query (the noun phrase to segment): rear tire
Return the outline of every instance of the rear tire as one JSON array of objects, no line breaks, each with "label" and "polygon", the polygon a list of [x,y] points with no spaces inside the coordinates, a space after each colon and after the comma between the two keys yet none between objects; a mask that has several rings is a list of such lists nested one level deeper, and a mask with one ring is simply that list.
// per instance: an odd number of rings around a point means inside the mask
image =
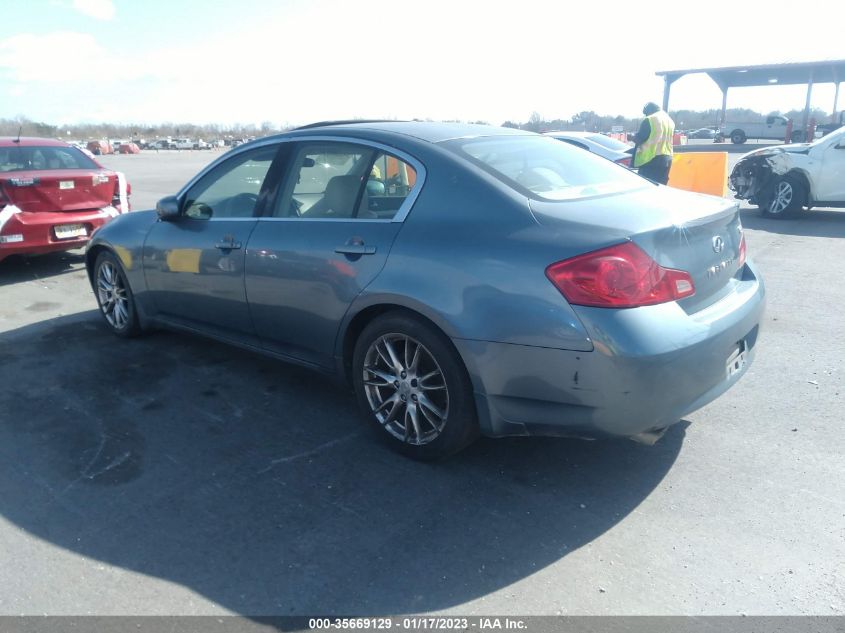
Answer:
[{"label": "rear tire", "polygon": [[803,182],[794,176],[786,175],[775,182],[771,195],[765,205],[761,206],[762,215],[767,218],[784,219],[792,219],[801,213],[808,200],[807,190]]},{"label": "rear tire", "polygon": [[115,255],[105,250],[97,256],[94,269],[94,290],[101,313],[107,326],[114,334],[126,338],[134,337],[140,334],[141,330],[133,294],[130,288],[123,269]]},{"label": "rear tire", "polygon": [[461,359],[451,342],[444,334],[425,321],[404,312],[397,311],[382,315],[366,326],[356,341],[352,360],[353,384],[359,406],[368,423],[392,449],[412,458],[426,461],[442,459],[456,453],[474,441],[480,435],[471,382]]},{"label": "rear tire", "polygon": [[741,130],[736,130],[731,133],[731,142],[734,144],[742,144],[746,142],[747,138],[745,133]]}]

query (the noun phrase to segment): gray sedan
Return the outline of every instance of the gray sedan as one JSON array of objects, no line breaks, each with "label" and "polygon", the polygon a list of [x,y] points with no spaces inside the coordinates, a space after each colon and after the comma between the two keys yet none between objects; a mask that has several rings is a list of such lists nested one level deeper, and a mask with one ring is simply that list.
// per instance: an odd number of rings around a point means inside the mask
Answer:
[{"label": "gray sedan", "polygon": [[154,211],[133,212],[117,218],[94,234],[86,254],[90,279],[107,327],[126,338],[157,327],[196,332],[345,379],[352,385],[365,418],[389,445],[417,459],[438,459],[461,449],[479,435],[627,436],[653,442],[665,428],[730,388],[746,371],[754,355],[764,300],[763,282],[747,255],[736,203],[658,186],[619,166],[548,137],[503,128],[418,122],[362,122],[315,125],[249,143],[220,157]]}]

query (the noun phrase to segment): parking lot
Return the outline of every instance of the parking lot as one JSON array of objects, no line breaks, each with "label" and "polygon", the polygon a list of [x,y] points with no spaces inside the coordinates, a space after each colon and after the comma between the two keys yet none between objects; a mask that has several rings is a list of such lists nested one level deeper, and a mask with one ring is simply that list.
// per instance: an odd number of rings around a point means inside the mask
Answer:
[{"label": "parking lot", "polygon": [[[80,251],[0,262],[0,614],[395,614],[441,612],[480,614],[845,614],[845,455],[842,309],[845,299],[845,210],[815,210],[794,221],[765,220],[751,207],[742,211],[750,257],[758,262],[767,285],[768,301],[756,362],[733,390],[672,428],[654,447],[627,441],[518,438],[480,441],[447,463],[420,464],[395,455],[373,440],[359,418],[352,393],[322,376],[203,339],[162,332],[131,340],[116,339],[101,324]],[[106,166],[125,171],[133,187],[132,206],[145,209],[178,188],[219,152],[175,151],[102,157]]]}]

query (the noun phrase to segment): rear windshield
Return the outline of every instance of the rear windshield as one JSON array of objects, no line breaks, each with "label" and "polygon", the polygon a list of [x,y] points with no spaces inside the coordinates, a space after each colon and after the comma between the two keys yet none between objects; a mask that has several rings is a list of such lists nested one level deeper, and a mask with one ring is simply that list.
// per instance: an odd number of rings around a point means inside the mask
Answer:
[{"label": "rear windshield", "polygon": [[536,136],[519,137],[492,137],[454,140],[444,144],[519,192],[531,197],[547,200],[569,200],[621,192],[641,188],[647,183],[642,178],[606,159],[550,137]]},{"label": "rear windshield", "polygon": [[586,137],[590,140],[609,149],[626,152],[631,146],[617,139],[612,138],[601,134],[596,134]]},{"label": "rear windshield", "polygon": [[0,147],[0,172],[8,172],[38,170],[89,169],[100,169],[92,160],[79,150],[73,147],[63,147],[13,146],[11,147]]}]

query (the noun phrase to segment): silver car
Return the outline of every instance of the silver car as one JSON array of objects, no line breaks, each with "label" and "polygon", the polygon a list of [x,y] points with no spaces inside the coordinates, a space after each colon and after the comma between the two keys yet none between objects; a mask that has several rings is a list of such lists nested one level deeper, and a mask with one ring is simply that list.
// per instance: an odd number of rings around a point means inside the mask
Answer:
[{"label": "silver car", "polygon": [[564,131],[550,131],[543,134],[591,152],[625,167],[631,167],[632,151],[633,146],[621,141],[603,134],[592,132]]},{"label": "silver car", "polygon": [[504,128],[419,122],[362,122],[315,125],[249,143],[220,157],[154,211],[130,212],[95,233],[86,253],[88,272],[106,324],[116,335],[131,336],[159,327],[196,332],[348,380],[366,419],[388,444],[417,459],[441,458],[461,449],[479,435],[628,436],[652,442],[667,427],[729,389],[746,371],[754,355],[764,300],[763,283],[746,253],[737,203],[654,185],[626,169],[549,137]]}]

